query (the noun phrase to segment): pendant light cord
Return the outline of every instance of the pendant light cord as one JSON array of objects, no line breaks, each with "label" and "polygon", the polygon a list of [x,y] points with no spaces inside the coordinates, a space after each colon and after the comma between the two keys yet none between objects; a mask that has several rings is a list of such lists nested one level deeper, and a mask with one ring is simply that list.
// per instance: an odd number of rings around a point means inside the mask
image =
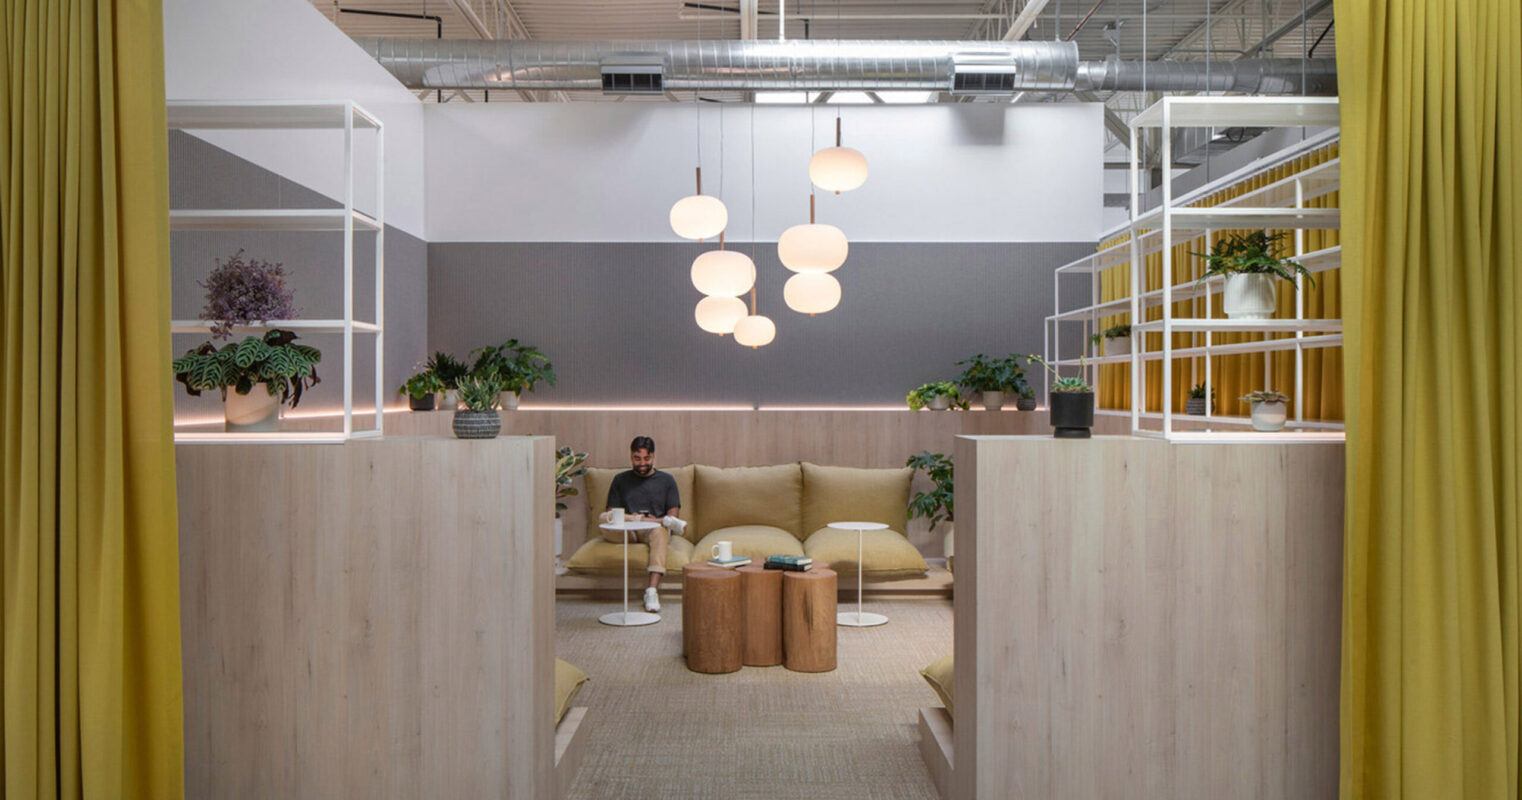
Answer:
[{"label": "pendant light cord", "polygon": [[[752,254],[752,264],[756,265],[757,255],[757,242],[759,238],[756,228],[756,189],[755,166],[755,116],[757,104],[753,101],[751,105],[749,146],[750,150],[750,183],[751,201],[750,205],[752,238],[751,246]],[[751,314],[756,315],[756,285],[759,279],[759,271],[757,272],[757,281],[752,282],[751,293]]]}]

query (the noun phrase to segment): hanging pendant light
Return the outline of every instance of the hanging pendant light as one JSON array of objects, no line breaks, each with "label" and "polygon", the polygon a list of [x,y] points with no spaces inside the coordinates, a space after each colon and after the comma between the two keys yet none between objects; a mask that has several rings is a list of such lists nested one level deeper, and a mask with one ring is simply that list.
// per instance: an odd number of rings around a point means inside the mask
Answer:
[{"label": "hanging pendant light", "polygon": [[839,193],[856,189],[863,185],[868,176],[868,166],[864,155],[852,148],[841,146],[841,119],[837,117],[836,146],[818,151],[812,157],[809,164],[809,173],[812,184],[822,189]]},{"label": "hanging pendant light", "polygon": [[702,195],[701,167],[697,167],[696,194],[682,198],[672,206],[669,216],[670,225],[678,236],[689,239],[702,240],[717,236],[727,227],[728,217],[727,210],[723,202],[716,197]]},{"label": "hanging pendant light", "polygon": [[795,272],[830,272],[840,267],[847,259],[849,247],[845,234],[838,228],[832,225],[815,223],[815,197],[810,195],[810,222],[805,225],[798,225],[788,228],[778,240],[778,255],[784,266]]},{"label": "hanging pendant light", "polygon": [[703,252],[693,263],[691,269],[691,278],[694,285],[703,295],[738,297],[751,289],[755,285],[756,269],[753,261],[741,252],[724,250],[724,236],[720,233],[720,250]]},{"label": "hanging pendant light", "polygon": [[752,314],[741,319],[735,324],[734,333],[735,340],[738,344],[755,348],[769,344],[775,339],[776,327],[772,320],[766,316]]},{"label": "hanging pendant light", "polygon": [[735,332],[737,322],[746,317],[748,310],[745,302],[738,297],[722,296],[710,296],[699,301],[695,310],[695,316],[697,323],[702,330],[721,335]]},{"label": "hanging pendant light", "polygon": [[807,272],[794,275],[784,285],[784,299],[789,308],[800,313],[807,313],[811,315],[828,312],[838,306],[842,295],[841,285],[835,277],[826,273]]}]

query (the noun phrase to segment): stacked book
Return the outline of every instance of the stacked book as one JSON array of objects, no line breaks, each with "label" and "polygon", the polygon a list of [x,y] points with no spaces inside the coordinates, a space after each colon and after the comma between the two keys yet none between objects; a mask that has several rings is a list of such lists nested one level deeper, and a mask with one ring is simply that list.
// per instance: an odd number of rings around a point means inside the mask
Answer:
[{"label": "stacked book", "polygon": [[736,568],[750,564],[752,560],[748,557],[736,555],[728,559],[710,559],[707,563],[712,566],[726,568]]},{"label": "stacked book", "polygon": [[771,570],[806,571],[812,567],[812,559],[806,556],[782,555],[768,555],[763,568]]}]

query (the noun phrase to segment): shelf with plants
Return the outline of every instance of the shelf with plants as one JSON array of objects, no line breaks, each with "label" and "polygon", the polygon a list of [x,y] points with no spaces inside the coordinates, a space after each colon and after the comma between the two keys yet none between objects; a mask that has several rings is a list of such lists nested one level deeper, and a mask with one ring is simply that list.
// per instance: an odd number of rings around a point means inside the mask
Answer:
[{"label": "shelf with plants", "polygon": [[[292,209],[171,209],[171,231],[289,231],[342,233],[342,318],[294,319],[292,313],[218,313],[210,304],[199,320],[172,320],[171,333],[183,335],[206,334],[218,339],[240,337],[226,346],[236,351],[272,337],[298,339],[304,334],[337,334],[342,338],[341,372],[343,407],[339,431],[280,430],[277,407],[273,424],[267,419],[248,425],[233,424],[231,409],[224,411],[223,431],[200,430],[206,426],[176,420],[176,443],[331,443],[382,436],[384,400],[384,131],[379,119],[351,101],[291,102],[253,100],[247,101],[171,101],[166,108],[169,128],[181,130],[300,131],[323,129],[342,132],[342,148],[332,156],[342,164],[344,190],[341,207]],[[374,352],[374,426],[362,429],[355,426],[354,385],[356,336],[371,336]],[[200,371],[193,376],[177,368],[177,376],[191,395],[214,389],[238,402],[260,394],[263,382],[251,388],[224,382],[235,380],[231,370],[196,362]],[[370,321],[355,319],[355,235],[374,235],[373,308]],[[361,132],[374,135],[373,214],[358,211],[355,198],[356,136]],[[177,359],[178,366],[192,366],[196,354],[205,361],[221,348],[207,341]],[[294,408],[301,393],[281,392],[281,404]]]}]

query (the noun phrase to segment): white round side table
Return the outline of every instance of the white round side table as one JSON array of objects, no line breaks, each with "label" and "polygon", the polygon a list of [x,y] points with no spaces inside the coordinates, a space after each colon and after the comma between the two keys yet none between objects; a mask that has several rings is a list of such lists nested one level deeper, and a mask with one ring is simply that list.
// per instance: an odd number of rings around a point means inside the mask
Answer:
[{"label": "white round side table", "polygon": [[867,627],[885,624],[889,620],[884,614],[862,612],[863,578],[864,571],[863,556],[863,533],[869,530],[886,530],[889,526],[881,523],[854,521],[830,522],[828,528],[844,530],[855,530],[858,534],[858,610],[854,612],[838,612],[837,617],[837,624],[842,626],[859,627]]},{"label": "white round side table", "polygon": [[626,521],[618,524],[601,523],[598,527],[603,530],[623,532],[623,610],[619,612],[611,612],[600,617],[599,621],[605,624],[615,626],[640,626],[652,624],[660,621],[659,615],[642,611],[629,611],[628,578],[628,555],[629,533],[652,530],[661,524],[653,521]]}]

